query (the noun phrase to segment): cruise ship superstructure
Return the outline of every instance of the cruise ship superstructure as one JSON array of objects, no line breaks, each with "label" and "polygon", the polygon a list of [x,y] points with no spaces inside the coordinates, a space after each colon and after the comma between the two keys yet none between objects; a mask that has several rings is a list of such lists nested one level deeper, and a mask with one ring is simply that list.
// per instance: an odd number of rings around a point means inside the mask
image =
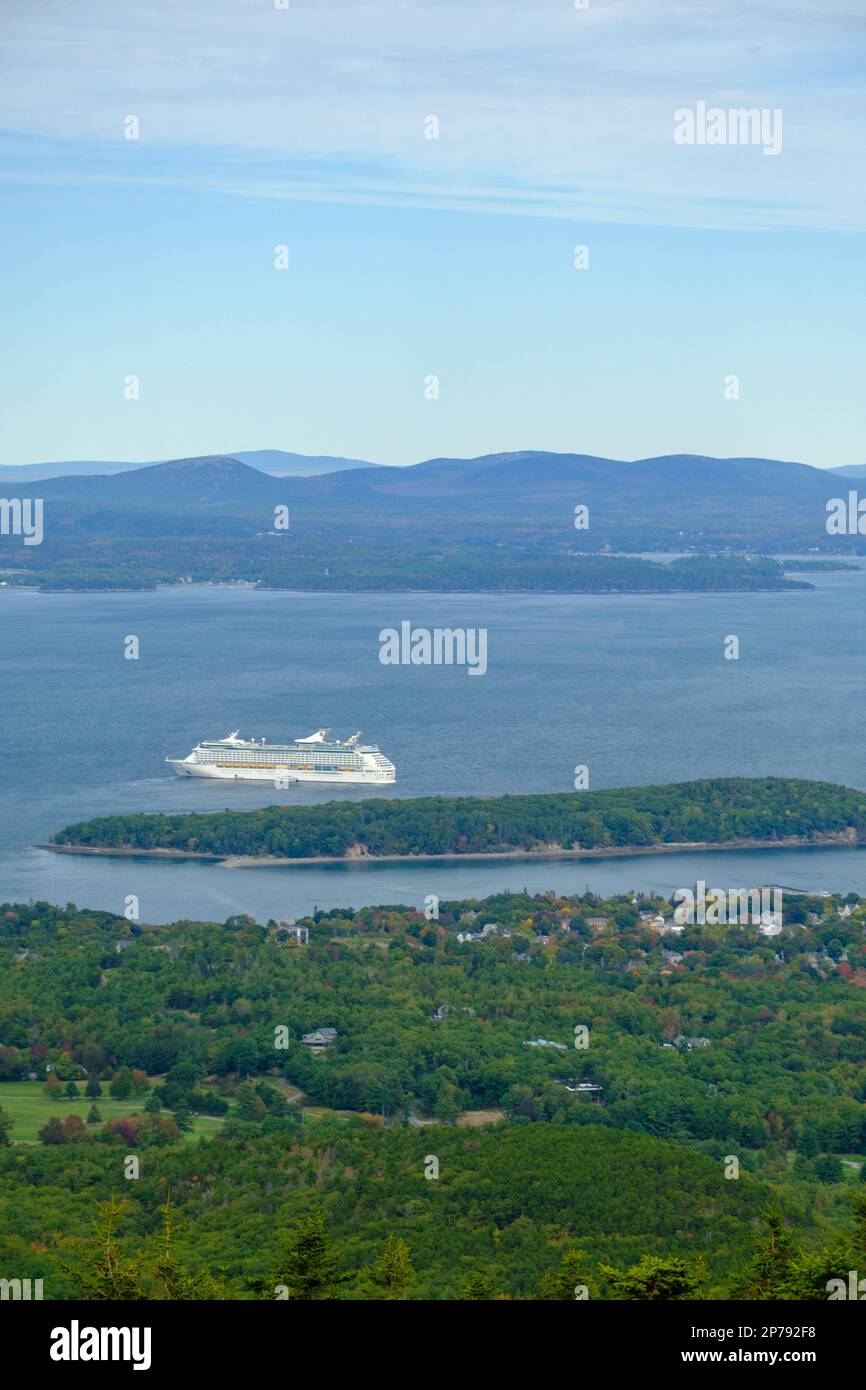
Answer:
[{"label": "cruise ship superstructure", "polygon": [[224,739],[203,741],[184,759],[165,759],[180,776],[250,781],[268,781],[279,787],[304,782],[342,786],[395,783],[396,777],[395,767],[375,745],[360,743],[360,732],[344,742],[329,737],[329,729],[319,729],[313,734],[286,744],[268,744],[264,739],[243,740],[236,729]]}]

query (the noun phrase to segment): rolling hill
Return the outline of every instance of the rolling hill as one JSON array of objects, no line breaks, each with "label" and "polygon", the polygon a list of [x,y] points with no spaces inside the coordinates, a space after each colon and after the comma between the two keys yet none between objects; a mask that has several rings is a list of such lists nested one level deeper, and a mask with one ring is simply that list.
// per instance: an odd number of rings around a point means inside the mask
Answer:
[{"label": "rolling hill", "polygon": [[97,507],[144,506],[151,510],[173,510],[190,506],[234,508],[247,512],[285,500],[282,482],[234,458],[226,456],[206,456],[166,462],[108,476],[73,476],[41,481],[40,493],[47,502],[90,504]]},{"label": "rolling hill", "polygon": [[[599,500],[614,500],[615,495],[639,497],[674,487],[686,497],[716,495],[722,499],[734,491],[781,498],[788,494],[824,495],[834,476],[863,476],[866,466],[854,465],[836,469],[817,469],[795,462],[753,457],[719,459],[695,454],[664,455],[627,461],[585,454],[525,450],[484,455],[472,458],[439,457],[400,467],[387,467],[361,460],[295,454],[279,450],[253,450],[141,463],[118,461],[79,461],[0,467],[0,483],[52,480],[105,479],[133,473],[141,475],[181,464],[188,468],[230,459],[268,476],[322,480],[322,494],[357,499],[367,496],[390,497],[486,498],[505,490],[509,495],[556,496],[580,484]],[[88,495],[114,497],[111,487],[95,488]]]},{"label": "rolling hill", "polygon": [[193,505],[250,516],[279,503],[294,504],[300,516],[328,518],[328,523],[429,520],[438,517],[504,523],[516,517],[523,523],[573,528],[574,505],[585,503],[609,527],[622,530],[637,519],[655,524],[668,533],[681,527],[706,532],[723,531],[784,537],[785,529],[795,524],[823,533],[826,501],[838,488],[837,476],[798,463],[756,458],[716,459],[692,455],[671,455],[628,462],[586,455],[523,451],[469,459],[439,458],[400,468],[355,467],[313,476],[274,477],[233,456],[217,455],[176,460],[108,475],[65,476],[41,482],[40,493],[47,501],[97,507],[141,507],[169,511]]},{"label": "rolling hill", "polygon": [[[217,457],[232,457],[272,476],[310,476],[360,467],[369,468],[378,466],[369,461],[343,458],[336,456],[311,456],[278,450],[255,450],[251,451],[230,451]],[[45,479],[98,475],[103,476],[138,470],[163,463],[169,460],[155,460],[142,462],[77,460],[31,464],[0,466],[0,490],[10,481],[37,481]]]}]

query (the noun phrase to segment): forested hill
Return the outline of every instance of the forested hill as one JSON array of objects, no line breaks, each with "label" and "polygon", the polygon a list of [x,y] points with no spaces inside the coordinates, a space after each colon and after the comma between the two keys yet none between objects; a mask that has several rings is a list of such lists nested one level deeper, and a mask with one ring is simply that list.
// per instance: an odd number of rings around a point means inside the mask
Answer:
[{"label": "forested hill", "polygon": [[[273,1297],[275,1285],[293,1283],[281,1263],[284,1235],[321,1210],[343,1275],[321,1298],[381,1298],[368,1273],[390,1235],[405,1241],[418,1280],[391,1298],[555,1298],[574,1304],[576,1283],[588,1283],[591,1298],[828,1299],[828,1279],[866,1268],[866,1075],[866,897],[805,895],[784,902],[785,930],[768,940],[755,926],[684,926],[673,942],[653,925],[671,903],[631,892],[613,897],[501,894],[482,900],[441,901],[435,921],[408,905],[334,910],[304,918],[309,945],[283,939],[279,925],[242,917],[154,926],[68,905],[0,903],[0,1271],[45,1280],[46,1298],[179,1298],[167,1283],[159,1214],[169,1192],[181,1224],[179,1254],[199,1298]],[[94,1239],[95,1200],[120,1195],[123,1261],[102,1259],[125,1278],[121,1290],[76,1279],[69,1266],[88,1272],[76,1241]],[[750,1263],[749,1246],[757,1216],[772,1197],[785,1213]],[[161,1260],[159,1285],[131,1295],[126,1275],[140,1256]],[[322,1026],[336,1029],[333,1042],[316,1054],[302,1039]],[[124,1156],[140,1157],[141,1180],[124,1181]],[[854,1193],[861,1213],[856,1229],[846,1212]],[[549,1289],[547,1272],[560,1270],[559,1291]],[[478,940],[480,923],[498,928]],[[587,1047],[574,1045],[584,1023]],[[639,1291],[650,1274],[656,1291]]]},{"label": "forested hill", "polygon": [[[847,502],[848,486],[834,474],[797,463],[755,458],[714,459],[688,454],[627,462],[586,455],[523,451],[467,459],[441,458],[406,467],[348,466],[356,460],[308,460],[264,454],[206,455],[128,469],[121,463],[75,465],[78,474],[47,477],[43,471],[4,479],[4,495],[30,507],[37,476],[42,544],[23,544],[21,535],[0,536],[0,555],[9,554],[7,586],[34,584],[45,590],[148,589],[177,582],[244,583],[279,589],[332,592],[380,591],[613,593],[790,591],[810,584],[786,578],[780,556],[819,550],[837,558],[863,550],[863,535],[827,530],[829,504]],[[670,563],[653,563],[646,553],[684,555]],[[314,472],[317,476],[272,477],[262,466],[280,473]]]},{"label": "forested hill", "polygon": [[56,835],[51,843],[60,848],[148,851],[290,858],[449,854],[478,854],[639,848],[687,843],[730,844],[746,841],[772,843],[793,838],[813,842],[842,837],[855,843],[866,838],[866,793],[834,784],[781,778],[730,778],[610,790],[522,796],[396,799],[267,808],[256,811],[178,814],[138,814],[103,817],[70,825]]}]

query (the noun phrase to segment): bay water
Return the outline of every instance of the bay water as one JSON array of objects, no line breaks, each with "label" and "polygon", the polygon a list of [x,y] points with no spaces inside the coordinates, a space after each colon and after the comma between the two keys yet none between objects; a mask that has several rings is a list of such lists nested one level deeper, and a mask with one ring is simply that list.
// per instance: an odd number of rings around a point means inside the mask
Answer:
[{"label": "bay water", "polygon": [[[795,887],[866,892],[866,850],[854,849],[739,851],[718,855],[691,853],[604,859],[325,864],[232,868],[213,864],[55,855],[35,847],[68,822],[122,812],[241,809],[333,799],[333,789],[179,779],[163,759],[186,755],[198,741],[232,731],[280,742],[327,724],[341,738],[361,729],[397,766],[395,787],[342,789],[340,799],[374,796],[486,795],[573,790],[576,765],[587,765],[591,789],[731,775],[772,775],[823,779],[866,789],[864,605],[866,570],[812,575],[814,591],[672,595],[311,594],[213,586],[179,586],[148,593],[54,594],[0,588],[0,901],[45,900],[121,912],[127,895],[137,895],[143,921],[218,920],[242,911],[264,920],[333,907],[480,896],[504,889],[613,892],[638,887],[668,894],[701,878],[734,886],[773,882]],[[485,628],[488,671],[479,676],[460,666],[387,666],[379,661],[381,631],[407,621],[415,627]],[[739,660],[725,660],[726,638],[739,638]],[[138,660],[126,659],[130,636],[138,639]]]}]

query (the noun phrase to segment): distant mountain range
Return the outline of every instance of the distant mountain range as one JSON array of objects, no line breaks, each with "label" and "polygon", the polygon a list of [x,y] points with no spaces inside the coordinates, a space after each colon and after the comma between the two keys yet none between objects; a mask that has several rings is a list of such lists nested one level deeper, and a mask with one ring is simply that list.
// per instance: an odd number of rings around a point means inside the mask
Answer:
[{"label": "distant mountain range", "polygon": [[[245,582],[285,588],[352,590],[657,592],[796,587],[776,562],[755,557],[822,551],[836,557],[866,548],[863,537],[827,534],[827,502],[850,489],[845,477],[794,462],[759,458],[718,459],[694,455],[667,455],[629,462],[590,455],[525,451],[468,458],[437,458],[406,467],[351,464],[324,472],[276,476],[232,455],[211,455],[122,469],[116,472],[2,480],[4,496],[43,499],[43,543],[28,547],[17,534],[0,535],[1,588],[20,583],[27,573],[43,588],[137,588],[178,581]],[[655,552],[693,552],[688,569],[623,557]],[[582,519],[588,508],[589,528],[574,524]]]},{"label": "distant mountain range", "polygon": [[[748,557],[824,552],[837,557],[866,548],[863,537],[827,534],[827,502],[850,489],[844,476],[794,462],[752,457],[721,459],[695,455],[666,455],[628,462],[591,455],[524,451],[469,458],[437,458],[404,467],[353,464],[321,473],[275,476],[233,456],[211,454],[111,472],[2,481],[2,495],[43,499],[43,543],[29,547],[13,534],[0,537],[4,587],[29,571],[43,587],[134,587],[183,579],[254,582],[279,587],[325,588],[598,591],[791,587],[778,565],[754,565]],[[657,564],[644,573],[634,560],[604,564],[605,557],[656,552],[728,553],[725,561],[662,574]],[[576,526],[576,509],[588,508],[589,528]]]},{"label": "distant mountain range", "polygon": [[[330,456],[308,456],[280,450],[233,451],[221,456],[237,459],[273,476],[314,476],[346,469],[377,467],[369,461]],[[52,478],[74,476],[110,475],[147,468],[167,461],[163,460],[146,462],[73,460],[69,461],[0,467],[0,487],[10,480],[34,481]]]},{"label": "distant mountain range", "polygon": [[[274,506],[287,504],[298,521],[321,519],[331,525],[435,523],[533,527],[574,532],[574,506],[589,506],[593,524],[580,538],[597,541],[600,525],[609,534],[648,531],[670,539],[680,533],[708,538],[782,539],[793,529],[823,537],[826,501],[839,489],[838,474],[794,462],[760,458],[719,459],[693,455],[666,455],[629,462],[588,455],[526,451],[469,458],[438,458],[402,468],[343,462],[344,467],[316,474],[275,476],[233,456],[215,455],[123,469],[112,474],[75,474],[38,480],[45,503],[72,525],[89,513],[111,511],[110,530],[116,535],[125,508],[207,515],[220,514],[248,534],[251,525],[270,523]],[[17,479],[20,488],[36,479]]]}]

